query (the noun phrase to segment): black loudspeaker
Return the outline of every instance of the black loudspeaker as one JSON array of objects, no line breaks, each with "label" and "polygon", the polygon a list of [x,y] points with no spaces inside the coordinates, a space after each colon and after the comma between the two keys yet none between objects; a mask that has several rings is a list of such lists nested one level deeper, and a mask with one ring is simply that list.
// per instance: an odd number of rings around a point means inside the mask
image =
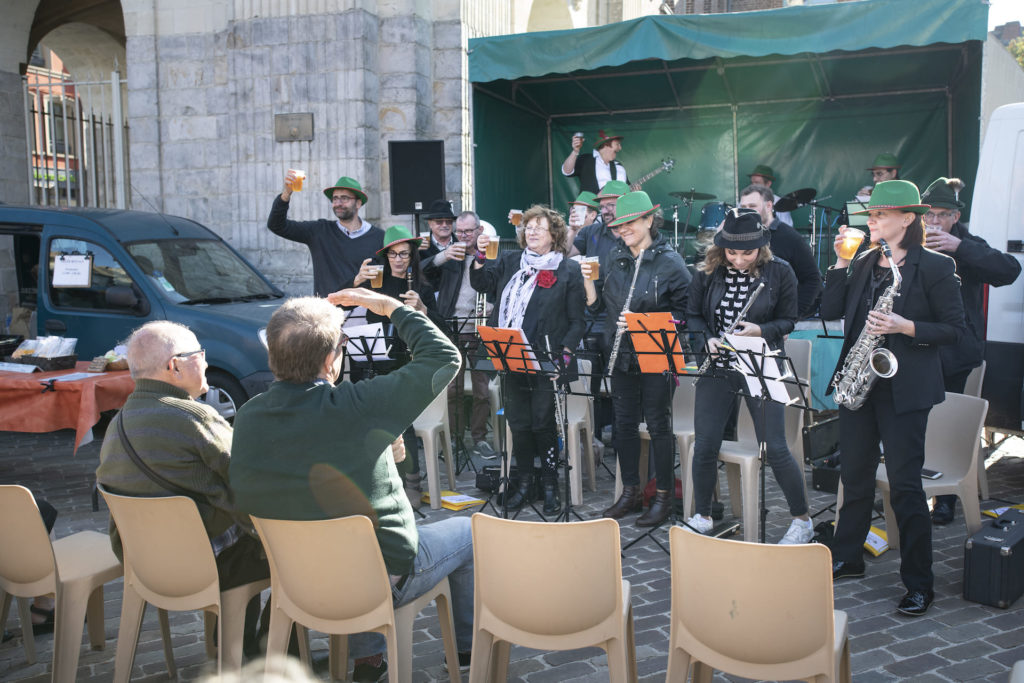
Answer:
[{"label": "black loudspeaker", "polygon": [[445,198],[444,145],[442,140],[429,141],[388,141],[391,197],[391,215],[400,215],[420,213],[428,209],[432,201]]}]

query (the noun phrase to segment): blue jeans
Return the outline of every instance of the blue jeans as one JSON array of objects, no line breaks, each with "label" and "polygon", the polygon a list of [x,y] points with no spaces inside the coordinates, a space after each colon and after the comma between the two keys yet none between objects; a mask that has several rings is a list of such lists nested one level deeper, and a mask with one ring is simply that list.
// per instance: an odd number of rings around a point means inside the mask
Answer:
[{"label": "blue jeans", "polygon": [[[469,517],[455,517],[418,527],[418,550],[411,570],[400,590],[393,588],[393,602],[396,607],[408,604],[425,593],[447,576],[449,580],[452,600],[451,606],[458,652],[469,652],[472,648],[474,600],[474,571],[471,526]],[[355,658],[366,657],[386,650],[384,637],[376,633],[360,633],[350,637],[349,642],[351,654]]]}]

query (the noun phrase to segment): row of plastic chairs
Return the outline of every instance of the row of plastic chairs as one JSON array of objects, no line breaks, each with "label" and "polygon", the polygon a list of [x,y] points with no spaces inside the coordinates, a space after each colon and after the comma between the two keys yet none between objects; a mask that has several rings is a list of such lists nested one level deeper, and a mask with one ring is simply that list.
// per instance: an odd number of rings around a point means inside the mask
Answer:
[{"label": "row of plastic chairs", "polygon": [[[670,532],[672,557],[671,634],[668,681],[681,680],[693,663],[696,680],[706,680],[712,668],[749,678],[850,680],[845,614],[833,611],[829,552],[822,546],[764,546],[697,536],[675,526]],[[470,683],[506,680],[511,644],[549,651],[599,647],[606,651],[610,681],[637,680],[630,583],[622,578],[619,527],[612,519],[565,524],[521,522],[476,514],[472,517],[475,567],[474,629]],[[344,678],[347,666],[346,635],[358,632],[382,632],[387,642],[390,682],[411,681],[413,619],[426,605],[435,600],[451,679],[460,680],[447,578],[415,602],[394,610],[390,582],[369,518],[359,516],[322,521],[254,520],[270,560],[272,607],[267,656],[284,655],[292,625],[300,626],[300,655],[309,664],[308,628],[330,634],[330,672]],[[145,603],[158,607],[169,672],[175,675],[165,610],[201,609],[218,617],[218,670],[239,670],[245,605],[268,585],[265,580],[220,592],[215,561],[194,502],[184,497],[132,498],[101,490],[120,531],[124,547],[124,589],[114,681],[129,681]],[[84,611],[75,607],[88,603],[92,646],[103,647],[102,585],[122,573],[104,535],[89,531],[50,544],[29,491],[19,486],[1,486],[0,510],[7,515],[0,543],[18,540],[25,553],[5,553],[0,565],[4,618],[12,595],[22,600],[50,592],[57,594],[57,629],[67,631],[54,646],[53,681],[75,680]],[[96,547],[75,546],[76,563],[91,564],[92,573],[59,560],[75,538],[86,539]],[[760,582],[738,573],[758,565]],[[51,583],[41,583],[31,571],[49,576]],[[21,614],[23,628],[30,621],[25,608]],[[28,529],[15,537],[7,528]],[[29,654],[31,626],[24,641]],[[207,629],[208,653],[213,634]]]}]

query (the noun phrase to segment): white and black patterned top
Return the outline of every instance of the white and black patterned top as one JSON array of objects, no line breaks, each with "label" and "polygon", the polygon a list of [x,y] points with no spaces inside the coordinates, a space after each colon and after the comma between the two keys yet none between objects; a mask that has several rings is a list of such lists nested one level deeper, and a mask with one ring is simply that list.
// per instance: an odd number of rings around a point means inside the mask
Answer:
[{"label": "white and black patterned top", "polygon": [[[726,290],[715,311],[715,327],[720,333],[725,330],[736,320],[751,294],[753,287],[753,278],[745,271],[739,271],[731,267],[726,267],[725,278]],[[728,358],[720,357],[715,360],[716,367],[724,369],[730,366],[732,359],[732,353]]]}]

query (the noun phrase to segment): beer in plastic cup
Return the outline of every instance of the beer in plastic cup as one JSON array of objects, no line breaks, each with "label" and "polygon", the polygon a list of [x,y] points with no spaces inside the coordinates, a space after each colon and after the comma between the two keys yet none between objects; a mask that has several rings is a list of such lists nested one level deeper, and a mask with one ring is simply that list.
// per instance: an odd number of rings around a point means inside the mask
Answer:
[{"label": "beer in plastic cup", "polygon": [[455,256],[453,251],[450,257],[453,260],[464,261],[465,257],[465,250],[466,246],[467,246],[465,242],[455,242],[450,246],[453,247],[461,246],[463,249],[463,256]]},{"label": "beer in plastic cup", "polygon": [[523,216],[523,210],[511,210],[511,224],[517,227],[521,224]]},{"label": "beer in plastic cup", "polygon": [[291,184],[292,191],[297,192],[302,191],[304,181],[306,177],[306,172],[303,170],[292,169],[293,177]]},{"label": "beer in plastic cup", "polygon": [[370,283],[372,288],[381,288],[383,284],[383,278],[384,266],[370,266],[372,270]]},{"label": "beer in plastic cup", "polygon": [[498,238],[490,238],[486,246],[485,252],[487,260],[494,260],[498,258],[500,242]]},{"label": "beer in plastic cup", "polygon": [[865,239],[865,234],[862,230],[848,227],[843,230],[843,239],[839,247],[839,256],[841,259],[848,260],[854,257],[861,243]]},{"label": "beer in plastic cup", "polygon": [[590,272],[586,279],[595,280],[599,279],[599,257],[584,257],[582,262],[590,265]]}]

